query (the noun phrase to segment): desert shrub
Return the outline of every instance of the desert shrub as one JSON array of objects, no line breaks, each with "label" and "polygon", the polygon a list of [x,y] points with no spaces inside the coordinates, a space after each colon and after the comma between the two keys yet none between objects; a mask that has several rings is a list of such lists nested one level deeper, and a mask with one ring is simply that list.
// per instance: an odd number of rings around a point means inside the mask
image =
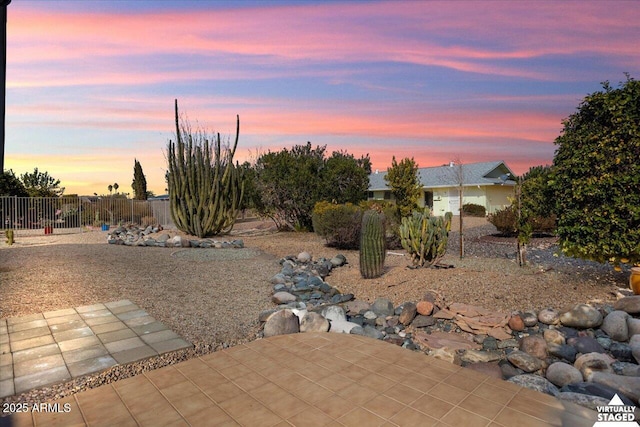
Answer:
[{"label": "desert shrub", "polygon": [[[488,215],[488,221],[495,226],[499,233],[506,236],[515,236],[518,234],[517,229],[517,211],[513,204],[501,210],[498,210],[494,213]],[[534,234],[554,234],[556,229],[556,217],[554,214],[549,216],[530,216],[527,222],[529,226],[530,232]]]},{"label": "desert shrub", "polygon": [[362,209],[358,206],[349,203],[343,204],[336,204],[322,201],[315,204],[312,215],[312,220],[314,232],[325,239],[328,246],[331,246],[344,249],[357,249],[359,244]]},{"label": "desert shrub", "polygon": [[485,217],[486,215],[486,210],[484,206],[476,204],[468,203],[464,204],[462,210],[464,215],[475,217]]},{"label": "desert shrub", "polygon": [[515,235],[517,232],[517,213],[514,207],[511,205],[503,209],[497,211],[493,213],[488,215],[488,221],[495,226],[499,233],[506,235]]}]

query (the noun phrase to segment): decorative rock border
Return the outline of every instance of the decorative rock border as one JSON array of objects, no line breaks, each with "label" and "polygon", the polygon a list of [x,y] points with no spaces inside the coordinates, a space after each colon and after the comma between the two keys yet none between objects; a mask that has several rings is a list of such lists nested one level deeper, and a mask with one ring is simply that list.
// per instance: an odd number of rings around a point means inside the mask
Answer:
[{"label": "decorative rock border", "polygon": [[503,314],[477,307],[456,303],[447,304],[436,292],[428,292],[420,302],[406,302],[398,306],[385,299],[378,299],[373,304],[357,299],[351,294],[344,295],[324,281],[333,269],[348,263],[342,254],[328,260],[323,258],[313,261],[308,253],[303,252],[296,256],[288,256],[279,261],[283,269],[270,280],[273,285],[273,301],[278,307],[260,314],[264,336],[312,331],[359,334],[386,341],[470,368],[592,409],[607,405],[615,393],[628,405],[640,406],[640,296],[624,296],[613,305],[594,306],[580,303],[561,311],[550,309]]},{"label": "decorative rock border", "polygon": [[130,246],[168,247],[173,248],[244,248],[244,242],[240,239],[229,241],[222,241],[214,239],[186,239],[179,235],[172,236],[166,232],[156,237],[149,236],[163,230],[161,228],[149,226],[145,229],[141,229],[135,226],[125,227],[121,225],[110,232],[107,237],[107,243]]}]

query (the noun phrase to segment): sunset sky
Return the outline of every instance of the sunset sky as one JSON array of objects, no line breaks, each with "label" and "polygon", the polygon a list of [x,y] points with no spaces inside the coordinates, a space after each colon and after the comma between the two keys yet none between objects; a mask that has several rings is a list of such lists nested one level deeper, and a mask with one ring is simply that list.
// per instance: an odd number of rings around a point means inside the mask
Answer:
[{"label": "sunset sky", "polygon": [[386,170],[393,158],[414,157],[421,167],[440,165],[456,158],[464,162],[503,160],[518,174],[532,166],[551,163],[563,119],[573,113],[585,95],[601,89],[600,81],[623,82],[626,72],[640,79],[640,2],[634,1],[450,1],[327,2],[277,1],[41,1],[15,0],[8,6],[5,168],[20,174],[38,168],[61,180],[67,194],[108,194],[107,185],[117,182],[122,192],[131,192],[134,158],[140,161],[147,178],[148,188],[158,194],[164,193],[165,151],[168,140],[173,138],[173,99],[193,124],[229,137],[234,133],[236,113],[241,122],[237,161],[251,160],[259,153],[300,144],[327,145],[327,151],[345,150],[357,156],[369,153],[374,169]]}]

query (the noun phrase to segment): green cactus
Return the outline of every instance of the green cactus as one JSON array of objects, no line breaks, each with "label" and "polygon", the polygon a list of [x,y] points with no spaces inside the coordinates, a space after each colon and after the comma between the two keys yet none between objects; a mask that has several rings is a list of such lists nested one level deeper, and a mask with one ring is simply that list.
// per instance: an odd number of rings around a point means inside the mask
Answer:
[{"label": "green cactus", "polygon": [[381,276],[383,273],[384,262],[386,253],[384,219],[383,215],[373,210],[368,210],[363,214],[362,221],[360,241],[360,272],[363,278],[368,279]]},{"label": "green cactus", "polygon": [[177,228],[186,233],[200,237],[207,237],[231,230],[236,221],[244,192],[244,186],[241,169],[233,163],[233,157],[237,146],[239,133],[239,115],[237,119],[237,127],[235,141],[232,148],[225,148],[224,153],[221,152],[221,143],[219,133],[211,146],[202,133],[192,134],[188,126],[179,124],[177,99],[175,105],[176,142],[169,141],[167,153],[168,167],[167,179],[168,183],[171,216]]},{"label": "green cactus", "polygon": [[14,230],[12,229],[8,229],[6,230],[5,231],[5,235],[7,239],[6,241],[7,245],[11,246],[12,245],[14,244]]},{"label": "green cactus", "polygon": [[402,218],[402,222],[400,226],[400,231],[401,243],[403,247],[410,255],[414,266],[422,267],[426,264],[432,266],[438,263],[441,258],[445,255],[448,241],[448,234],[451,228],[452,215],[451,212],[447,212],[444,217],[430,217],[428,209],[423,212],[414,211],[412,216]]}]

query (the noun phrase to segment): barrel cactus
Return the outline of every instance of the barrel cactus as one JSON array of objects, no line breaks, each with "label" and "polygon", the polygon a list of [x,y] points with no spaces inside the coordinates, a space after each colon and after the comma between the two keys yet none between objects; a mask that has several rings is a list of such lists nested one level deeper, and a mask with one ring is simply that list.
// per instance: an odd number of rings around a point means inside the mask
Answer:
[{"label": "barrel cactus", "polygon": [[413,265],[417,267],[430,266],[437,264],[446,252],[448,240],[448,236],[451,226],[452,214],[448,211],[444,217],[431,217],[428,211],[420,212],[415,210],[411,216],[402,218],[400,229],[401,244],[411,257]]},{"label": "barrel cactus", "polygon": [[386,253],[385,238],[384,215],[374,210],[368,210],[363,214],[362,221],[360,241],[360,271],[363,278],[368,279],[381,276],[383,273],[384,262]]}]

